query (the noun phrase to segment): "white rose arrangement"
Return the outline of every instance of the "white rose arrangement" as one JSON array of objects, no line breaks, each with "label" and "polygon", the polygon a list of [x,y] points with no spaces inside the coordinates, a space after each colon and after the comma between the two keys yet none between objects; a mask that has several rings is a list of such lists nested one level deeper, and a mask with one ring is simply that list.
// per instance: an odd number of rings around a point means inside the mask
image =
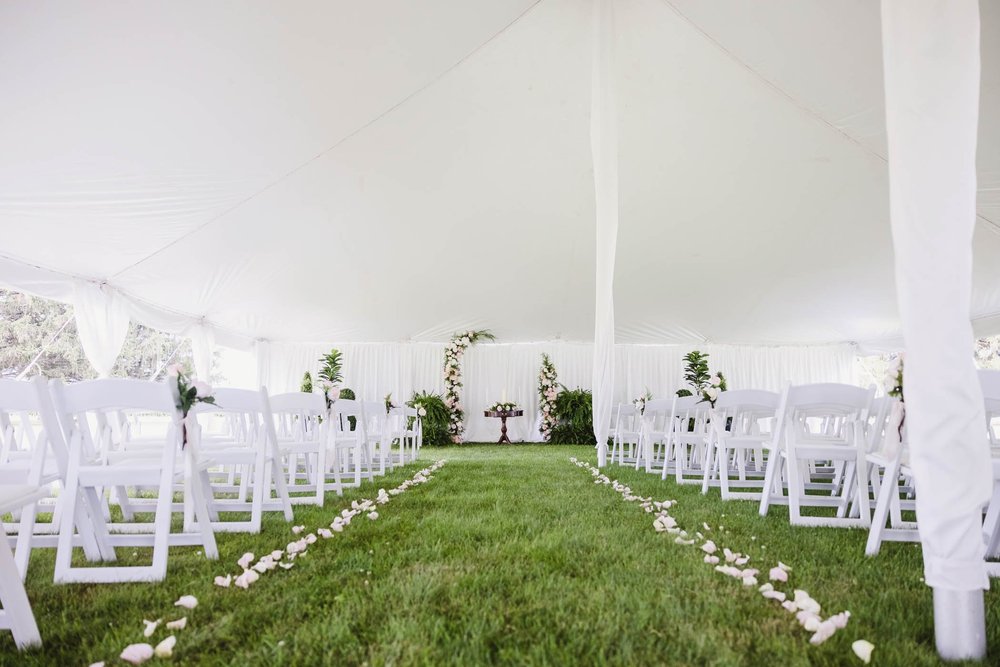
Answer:
[{"label": "white rose arrangement", "polygon": [[495,340],[495,336],[489,330],[469,330],[454,334],[445,349],[444,375],[445,393],[445,403],[450,413],[449,420],[449,433],[453,442],[460,443],[464,432],[464,412],[461,405],[460,390],[462,386],[462,359],[467,348],[481,340]]},{"label": "white rose arrangement", "polygon": [[540,411],[542,415],[540,429],[543,440],[548,441],[556,424],[556,402],[559,392],[558,388],[556,368],[548,355],[543,353],[541,367],[539,373],[538,386]]}]

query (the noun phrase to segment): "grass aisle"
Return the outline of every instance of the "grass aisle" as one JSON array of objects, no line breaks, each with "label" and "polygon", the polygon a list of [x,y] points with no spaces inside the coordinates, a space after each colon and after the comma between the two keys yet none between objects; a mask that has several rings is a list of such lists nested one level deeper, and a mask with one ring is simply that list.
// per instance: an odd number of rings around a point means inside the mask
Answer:
[{"label": "grass aisle", "polygon": [[[292,570],[270,572],[248,591],[218,589],[211,584],[213,575],[236,571],[235,560],[246,550],[263,553],[291,541],[290,525],[271,517],[260,536],[220,535],[221,564],[210,564],[187,549],[172,554],[168,580],[160,585],[52,586],[50,552],[33,557],[28,587],[46,645],[42,651],[16,656],[8,634],[0,642],[1,664],[83,665],[117,656],[125,645],[142,640],[142,618],[183,616],[170,605],[181,594],[197,595],[200,605],[189,613],[188,628],[177,633],[174,664],[295,665],[344,664],[516,664],[861,665],[850,651],[851,640],[865,637],[877,645],[873,665],[938,665],[933,649],[929,592],[922,586],[919,552],[913,545],[888,544],[879,559],[864,559],[862,532],[790,528],[782,507],[766,520],[757,516],[754,504],[722,501],[632,470],[611,468],[608,474],[632,486],[636,493],[681,501],[670,513],[692,533],[706,521],[717,544],[749,553],[761,570],[780,559],[794,567],[790,584],[808,590],[830,613],[851,610],[851,624],[821,647],[814,647],[790,614],[703,563],[698,547],[682,547],[652,529],[652,518],[567,460],[571,455],[594,462],[590,448],[547,446],[425,448],[424,459],[446,457],[449,462],[432,480],[393,499],[373,523],[358,516],[345,533],[314,545]],[[372,486],[329,501],[325,509],[296,507],[296,521],[310,530],[326,525],[352,498],[373,497],[378,486],[393,487],[420,467],[411,465]],[[988,593],[990,646],[1000,647],[1000,598]],[[160,629],[152,644],[167,635]]]}]

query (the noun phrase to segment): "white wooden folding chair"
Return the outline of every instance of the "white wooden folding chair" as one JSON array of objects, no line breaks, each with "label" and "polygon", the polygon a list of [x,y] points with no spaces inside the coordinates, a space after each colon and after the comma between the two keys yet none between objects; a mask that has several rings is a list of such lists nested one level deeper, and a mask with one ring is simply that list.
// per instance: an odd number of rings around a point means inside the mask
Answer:
[{"label": "white wooden folding chair", "polygon": [[[292,504],[313,504],[323,507],[326,488],[327,452],[329,445],[328,429],[329,421],[324,421],[327,411],[324,397],[320,394],[294,392],[269,397],[272,415],[276,423],[276,430],[279,452],[286,465],[289,498]],[[300,475],[304,476],[305,484],[299,484]]]},{"label": "white wooden folding chair", "polygon": [[[635,454],[634,466],[637,471],[642,466],[646,472],[654,472],[654,466],[661,456],[666,460],[666,442],[672,399],[655,399],[646,401],[641,416],[634,406],[631,420],[633,428],[638,428],[638,437],[634,448]],[[623,431],[622,438],[627,436],[629,431]],[[626,408],[626,414],[630,411]]]},{"label": "white wooden folding chair", "polygon": [[[422,422],[417,409],[407,406],[395,406],[389,410],[386,419],[386,436],[390,449],[389,456],[393,456],[391,448],[394,442],[399,442],[399,465],[405,465],[409,461],[416,460],[419,447],[418,440],[422,438]],[[410,453],[408,458],[407,452],[409,448]]]},{"label": "white wooden folding chair", "polygon": [[912,478],[912,473],[909,469],[906,443],[901,440],[898,433],[889,438],[890,418],[894,407],[899,401],[886,395],[873,400],[869,415],[868,446],[866,461],[869,467],[868,474],[869,483],[875,492],[875,504],[865,550],[866,556],[878,555],[883,541],[920,542],[916,521],[903,521],[902,510],[915,510],[914,501],[902,497],[910,491],[911,487],[900,485],[901,478]]},{"label": "white wooden folding chair", "polygon": [[[39,376],[29,381],[0,380],[0,483],[0,487],[13,486],[21,488],[26,484],[32,487],[56,489],[62,486],[68,463],[68,453],[63,436],[52,406],[47,381]],[[61,516],[60,506],[47,496],[45,506],[39,501],[17,509],[16,524],[7,528],[16,528],[15,560],[22,578],[26,575],[31,549],[39,547],[56,547]],[[82,503],[78,508],[77,524],[81,537],[80,543],[89,561],[102,560],[102,553],[95,539],[90,519]],[[37,522],[38,513],[44,509],[52,513],[51,522]]]},{"label": "white wooden folding chair", "polygon": [[[868,527],[870,523],[870,503],[867,480],[859,484],[855,480],[856,473],[865,474],[866,443],[865,438],[869,407],[874,393],[874,386],[864,389],[851,385],[828,383],[786,387],[781,399],[771,454],[767,464],[759,511],[762,516],[766,515],[771,504],[787,502],[791,525],[850,527]],[[802,507],[836,507],[836,516],[807,516],[802,513]],[[858,517],[847,517],[852,499],[852,491],[859,508]],[[820,491],[825,493],[807,495],[807,491]],[[787,480],[787,498],[784,492]]]},{"label": "white wooden folding chair", "polygon": [[[207,558],[218,559],[218,551],[212,530],[205,491],[196,477],[197,448],[190,443],[184,449],[181,428],[182,420],[169,384],[125,379],[101,379],[65,385],[59,380],[50,381],[50,390],[65,440],[68,444],[68,462],[64,492],[61,496],[63,517],[78,516],[80,502],[85,502],[99,544],[128,547],[152,547],[152,564],[147,566],[106,565],[93,567],[72,565],[72,554],[76,524],[71,521],[61,521],[55,564],[55,582],[114,583],[130,581],[158,581],[165,578],[169,546],[201,546]],[[170,417],[167,432],[158,448],[134,452],[113,449],[108,414],[123,410],[157,413]],[[197,531],[186,525],[182,532],[171,533],[175,481],[188,491],[184,496],[197,518]],[[98,511],[103,489],[116,488],[124,519],[118,523],[104,523]],[[154,505],[127,505],[127,487],[148,487],[155,490],[156,498]],[[147,512],[154,513],[153,523],[132,521],[133,515]],[[104,560],[115,561],[113,550]]]},{"label": "white wooden folding chair", "polygon": [[719,485],[722,500],[740,499],[760,501],[760,491],[732,491],[732,485],[742,489],[762,489],[765,466],[764,453],[773,437],[772,430],[780,402],[780,395],[770,391],[746,389],[721,392],[710,418],[710,429],[706,459],[708,463],[704,469],[702,492],[707,493],[710,486]]},{"label": "white wooden folding chair", "polygon": [[[986,428],[993,456],[994,489],[984,521],[984,537],[986,541],[986,558],[1000,558],[1000,371],[992,370],[979,370],[978,375],[984,399],[984,408],[986,419]],[[1000,563],[990,563],[988,569],[991,576],[1000,576]]]},{"label": "white wooden folding chair", "polygon": [[[214,520],[212,526],[217,532],[260,532],[263,512],[282,512],[286,521],[293,521],[293,513],[281,459],[278,438],[266,388],[258,390],[219,388],[214,389],[215,405],[200,403],[191,412],[197,416],[200,427],[196,435],[203,454],[214,466],[233,467],[238,471],[239,485],[228,483],[213,483],[213,515],[222,512],[250,512],[250,519],[246,521]],[[206,423],[211,424],[212,416],[225,416],[226,432],[205,437]],[[235,498],[219,496],[223,494],[236,494]]]},{"label": "white wooden folding chair", "polygon": [[[333,403],[330,414],[331,456],[331,469],[337,480],[344,486],[360,486],[362,478],[372,479],[373,466],[372,451],[366,425],[365,412],[360,401],[351,399],[339,399]],[[352,482],[343,482],[348,477],[353,478]]]},{"label": "white wooden folding chair", "polygon": [[674,479],[677,484],[702,484],[709,437],[709,420],[712,404],[695,395],[689,397],[675,397],[670,431],[667,437],[667,449],[671,453],[674,464]]},{"label": "white wooden folding chair", "polygon": [[620,403],[617,407],[615,418],[615,425],[612,438],[612,449],[608,460],[614,463],[616,458],[619,465],[624,465],[628,463],[633,463],[637,454],[636,450],[639,445],[641,432],[641,416],[638,410],[634,405],[626,403]]},{"label": "white wooden folding chair", "polygon": [[394,469],[391,453],[391,443],[388,439],[390,436],[387,425],[387,412],[383,401],[362,401],[362,410],[365,418],[366,428],[365,432],[372,455],[378,462],[378,475],[384,475],[386,470],[386,463],[388,462],[390,470]]},{"label": "white wooden folding chair", "polygon": [[[0,540],[0,606],[0,628],[11,630],[15,644],[18,649],[42,645],[41,636],[14,557],[6,540]],[[36,486],[26,485],[16,486],[0,486],[0,517],[7,513],[22,512],[26,511],[47,495],[47,491]],[[2,519],[0,521],[0,530],[4,530]]]}]

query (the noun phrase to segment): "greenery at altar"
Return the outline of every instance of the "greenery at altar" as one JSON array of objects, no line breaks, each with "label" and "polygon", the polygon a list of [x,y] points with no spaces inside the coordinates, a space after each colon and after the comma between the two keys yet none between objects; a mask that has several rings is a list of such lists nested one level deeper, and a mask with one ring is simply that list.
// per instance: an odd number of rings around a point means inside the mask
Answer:
[{"label": "greenery at altar", "polygon": [[597,443],[593,431],[593,422],[592,391],[580,388],[569,389],[563,385],[555,400],[555,423],[548,441],[553,444],[584,444],[593,445]]},{"label": "greenery at altar", "polygon": [[423,429],[422,444],[427,445],[446,445],[453,442],[449,431],[450,419],[450,412],[441,394],[426,392],[415,392],[407,405],[419,409],[423,409],[425,413],[421,416]]}]

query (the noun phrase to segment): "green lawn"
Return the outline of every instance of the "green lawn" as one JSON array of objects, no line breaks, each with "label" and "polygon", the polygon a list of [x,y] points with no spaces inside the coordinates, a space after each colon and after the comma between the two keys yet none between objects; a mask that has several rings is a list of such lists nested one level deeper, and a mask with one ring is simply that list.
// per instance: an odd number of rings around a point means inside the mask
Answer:
[{"label": "green lawn", "polygon": [[[35,552],[27,585],[46,646],[18,656],[7,632],[0,639],[0,665],[85,665],[101,659],[112,665],[124,645],[144,641],[142,619],[183,615],[171,605],[182,594],[193,594],[201,601],[178,636],[174,664],[293,665],[346,664],[512,664],[861,665],[849,649],[852,641],[863,637],[876,644],[873,665],[936,665],[929,592],[922,584],[920,554],[916,545],[888,544],[877,559],[864,558],[862,531],[789,528],[784,507],[761,519],[753,503],[722,503],[715,492],[705,499],[696,487],[682,487],[630,469],[609,468],[609,475],[658,500],[678,499],[670,513],[692,533],[707,521],[717,544],[748,553],[762,570],[780,560],[794,567],[789,587],[804,588],[823,604],[825,613],[851,610],[851,623],[821,647],[810,646],[807,633],[777,605],[704,564],[698,548],[674,545],[673,536],[653,532],[652,517],[568,461],[570,455],[594,462],[592,448],[567,446],[465,446],[423,449],[423,464],[444,457],[449,461],[429,483],[411,489],[380,509],[377,522],[358,517],[344,533],[313,545],[293,569],[270,572],[247,591],[214,587],[213,576],[237,570],[235,562],[245,550],[262,554],[292,541],[291,526],[277,517],[267,518],[262,535],[219,535],[222,563],[209,563],[192,548],[173,551],[167,580],[161,584],[52,585],[52,552]],[[326,526],[350,501],[396,485],[422,466],[414,465],[340,499],[331,495],[325,509],[296,507],[296,522],[311,530]],[[994,656],[1000,657],[1000,596],[988,592],[989,638]],[[168,635],[161,627],[152,644]]]}]

